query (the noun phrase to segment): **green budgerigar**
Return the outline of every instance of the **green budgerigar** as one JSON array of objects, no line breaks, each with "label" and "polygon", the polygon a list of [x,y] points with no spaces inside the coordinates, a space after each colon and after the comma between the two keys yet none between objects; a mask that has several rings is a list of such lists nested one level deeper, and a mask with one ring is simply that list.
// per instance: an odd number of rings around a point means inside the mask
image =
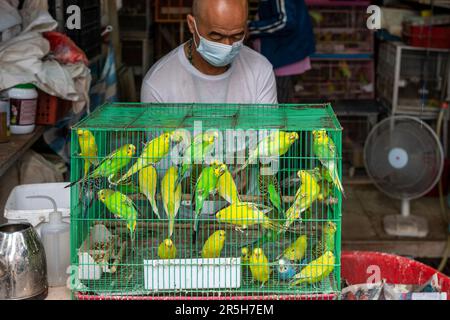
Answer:
[{"label": "green budgerigar", "polygon": [[193,241],[195,242],[196,238],[196,234],[198,230],[199,219],[204,202],[209,196],[217,191],[217,184],[220,177],[224,174],[227,169],[226,165],[216,160],[211,163],[211,165],[203,169],[199,177],[196,185],[195,194],[195,213],[193,229]]},{"label": "green budgerigar", "polygon": [[314,153],[319,159],[321,163],[328,171],[334,184],[342,194],[345,197],[344,189],[340,180],[339,175],[337,163],[337,150],[335,145],[333,141],[327,134],[325,130],[312,131],[313,139],[313,149]]},{"label": "green budgerigar", "polygon": [[320,194],[320,187],[315,177],[309,172],[301,169],[298,173],[298,177],[300,178],[301,182],[301,187],[296,191],[295,199],[293,204],[286,212],[286,227],[289,227],[296,219],[300,218],[302,213],[306,211],[318,198]]},{"label": "green budgerigar", "polygon": [[175,167],[170,167],[163,178],[161,184],[161,192],[162,196],[163,204],[169,223],[168,227],[169,231],[169,238],[172,237],[174,229],[175,221],[177,215],[181,204],[181,197],[182,197],[180,184],[176,184],[176,180],[178,176],[178,169]]},{"label": "green budgerigar", "polygon": [[278,211],[280,214],[282,211],[282,200],[274,184],[272,183],[271,182],[268,186],[268,193],[270,201],[273,205]]},{"label": "green budgerigar", "polygon": [[182,160],[182,164],[180,172],[176,182],[177,186],[185,178],[186,174],[193,164],[202,164],[204,161],[204,157],[210,153],[214,146],[215,141],[218,139],[219,135],[218,131],[212,131],[201,134],[196,135],[193,140],[191,144],[187,147],[184,153]]},{"label": "green budgerigar", "polygon": [[322,232],[323,234],[321,239],[317,242],[312,251],[312,255],[313,259],[315,259],[322,255],[324,252],[329,251],[333,251],[334,253],[335,245],[335,234],[337,230],[337,227],[335,223],[331,221],[327,221],[327,222],[324,227]]},{"label": "green budgerigar", "polygon": [[70,187],[77,184],[82,183],[91,179],[95,179],[103,177],[107,178],[110,183],[123,167],[125,167],[131,162],[132,158],[136,151],[136,147],[132,144],[127,144],[118,149],[113,152],[100,162],[98,166],[89,174],[85,177],[77,181],[72,183],[65,188]]},{"label": "green budgerigar", "polygon": [[126,221],[132,242],[134,245],[134,238],[136,227],[137,222],[138,212],[132,200],[125,195],[119,192],[108,189],[98,191],[98,198],[108,209],[112,214],[118,218]]},{"label": "green budgerigar", "polygon": [[154,165],[160,161],[163,158],[168,155],[170,149],[171,133],[164,133],[146,144],[140,156],[130,169],[128,170],[126,174],[121,177],[117,182],[119,184],[131,177],[134,174],[138,172],[143,168],[147,167],[150,165]]}]

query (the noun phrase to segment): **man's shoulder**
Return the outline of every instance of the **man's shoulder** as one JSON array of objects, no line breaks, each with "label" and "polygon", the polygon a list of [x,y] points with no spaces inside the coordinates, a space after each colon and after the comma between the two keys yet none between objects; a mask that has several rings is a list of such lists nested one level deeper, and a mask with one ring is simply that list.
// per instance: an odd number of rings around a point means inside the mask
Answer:
[{"label": "man's shoulder", "polygon": [[174,63],[178,63],[179,59],[178,57],[178,53],[181,47],[177,47],[159,60],[155,63],[147,73],[144,79],[144,81],[150,81],[152,78],[162,74],[166,74],[171,72],[171,70],[174,70]]},{"label": "man's shoulder", "polygon": [[260,68],[263,70],[273,70],[273,66],[265,56],[247,46],[244,46],[241,51],[241,59],[242,59],[252,67]]}]

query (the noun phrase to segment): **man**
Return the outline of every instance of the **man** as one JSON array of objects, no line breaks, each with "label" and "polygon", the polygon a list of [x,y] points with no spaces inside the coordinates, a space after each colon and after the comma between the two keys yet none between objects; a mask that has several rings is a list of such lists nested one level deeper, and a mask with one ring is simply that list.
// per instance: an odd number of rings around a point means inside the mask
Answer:
[{"label": "man", "polygon": [[288,103],[292,102],[294,90],[294,77],[311,69],[309,57],[315,52],[315,43],[311,20],[306,6],[304,0],[260,0],[258,15],[258,20],[249,22],[249,35],[251,39],[255,40],[254,45],[255,49],[262,53],[271,62],[275,69],[275,75],[277,76],[278,96],[279,103]]},{"label": "man", "polygon": [[247,0],[194,0],[193,15],[188,15],[187,20],[192,39],[172,51],[153,66],[144,79],[141,92],[141,102],[177,103],[204,103],[277,104],[276,84],[272,66],[267,59],[255,51],[242,44],[246,36],[248,13],[248,5]]}]

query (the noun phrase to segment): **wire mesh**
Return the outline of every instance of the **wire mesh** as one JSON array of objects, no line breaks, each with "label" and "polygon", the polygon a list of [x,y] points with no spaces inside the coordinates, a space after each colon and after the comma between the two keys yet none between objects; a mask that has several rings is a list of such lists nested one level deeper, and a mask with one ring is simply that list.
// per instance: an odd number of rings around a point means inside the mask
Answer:
[{"label": "wire mesh", "polygon": [[206,299],[246,297],[250,298],[273,297],[283,298],[328,297],[340,291],[341,203],[342,129],[330,105],[184,105],[162,104],[107,104],[99,108],[72,129],[71,154],[71,258],[77,272],[72,290],[80,297],[141,298],[161,299],[188,298]]}]

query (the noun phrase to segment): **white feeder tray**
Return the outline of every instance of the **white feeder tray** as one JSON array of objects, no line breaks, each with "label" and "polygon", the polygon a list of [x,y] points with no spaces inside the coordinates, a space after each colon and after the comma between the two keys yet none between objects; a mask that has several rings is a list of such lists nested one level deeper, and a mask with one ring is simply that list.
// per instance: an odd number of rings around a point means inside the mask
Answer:
[{"label": "white feeder tray", "polygon": [[144,275],[145,289],[154,291],[163,290],[208,289],[226,289],[239,288],[241,284],[241,258],[219,258],[215,259],[190,259],[144,260]]}]

